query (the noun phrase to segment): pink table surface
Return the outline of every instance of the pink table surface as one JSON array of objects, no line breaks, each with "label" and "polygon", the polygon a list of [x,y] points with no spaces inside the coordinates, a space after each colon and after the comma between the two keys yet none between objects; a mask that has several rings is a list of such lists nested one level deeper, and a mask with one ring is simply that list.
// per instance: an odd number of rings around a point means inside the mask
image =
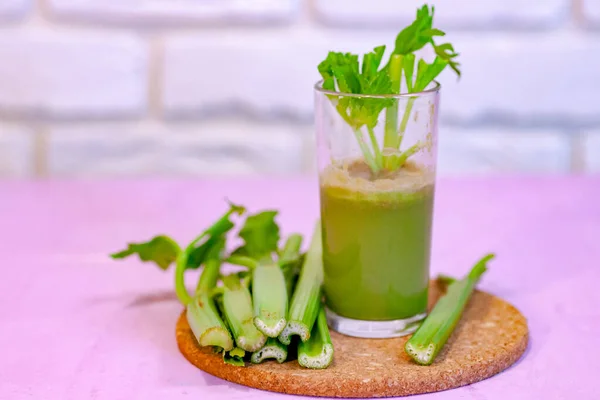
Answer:
[{"label": "pink table surface", "polygon": [[[114,263],[106,254],[123,247],[128,240],[143,240],[162,231],[182,241],[188,240],[225,208],[224,198],[247,205],[252,211],[273,206],[281,210],[280,219],[285,231],[309,233],[318,214],[318,200],[315,181],[298,179],[291,181],[276,180],[85,182],[0,182],[0,399],[118,400],[284,398],[284,395],[259,391],[217,379],[194,368],[178,353],[173,329],[181,309],[173,294],[172,275],[135,259]],[[462,274],[483,253],[494,250],[498,256],[480,287],[511,301],[527,316],[531,333],[531,342],[523,358],[512,368],[488,380],[462,388],[414,398],[491,400],[498,399],[600,399],[597,378],[600,371],[600,178],[507,178],[440,181],[436,203],[432,272]]]}]

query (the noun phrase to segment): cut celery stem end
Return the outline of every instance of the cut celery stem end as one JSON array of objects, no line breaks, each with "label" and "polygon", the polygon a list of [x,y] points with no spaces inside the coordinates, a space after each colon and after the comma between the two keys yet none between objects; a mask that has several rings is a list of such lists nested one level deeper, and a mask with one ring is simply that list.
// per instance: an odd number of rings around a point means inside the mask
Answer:
[{"label": "cut celery stem end", "polygon": [[283,363],[287,358],[288,353],[287,350],[287,346],[278,341],[276,338],[268,338],[265,344],[262,348],[255,352],[251,356],[251,362],[255,364],[261,363],[268,359],[275,359],[279,363]]},{"label": "cut celery stem end", "polygon": [[230,333],[226,326],[220,317],[214,302],[209,293],[203,293],[196,298],[189,302],[186,311],[186,317],[192,331],[200,346],[215,346],[228,351],[233,348],[233,341]]},{"label": "cut celery stem end", "polygon": [[467,303],[476,285],[487,269],[487,262],[493,258],[494,254],[488,254],[477,262],[466,277],[450,284],[445,295],[440,298],[433,309],[410,339],[406,342],[405,351],[416,363],[423,365],[431,365],[454,330],[460,319]]},{"label": "cut celery stem end", "polygon": [[233,335],[237,346],[246,351],[251,352],[257,351],[264,345],[266,338],[255,326],[253,322],[253,315],[251,295],[246,286],[240,284],[239,278],[228,276],[224,280],[226,286],[222,298],[223,312]]},{"label": "cut celery stem end", "polygon": [[320,220],[315,225],[310,246],[306,255],[294,293],[290,305],[286,326],[279,336],[279,340],[284,344],[289,345],[293,335],[298,335],[303,342],[310,338],[311,331],[317,317],[320,305],[321,287],[323,280],[322,249],[322,241]]},{"label": "cut celery stem end", "polygon": [[298,352],[298,361],[301,366],[313,369],[321,369],[326,368],[333,362],[334,350],[327,324],[325,312],[321,306],[317,320],[312,330],[311,338],[308,341],[299,343]]},{"label": "cut celery stem end", "polygon": [[271,263],[267,264],[259,264],[253,271],[252,288],[254,311],[254,324],[258,330],[268,337],[277,337],[286,326],[286,319],[288,304],[288,297],[285,277],[283,272],[277,264]]},{"label": "cut celery stem end", "polygon": [[223,361],[228,364],[239,367],[244,367],[245,365],[244,359],[245,353],[243,349],[236,347],[229,351],[223,351]]},{"label": "cut celery stem end", "polygon": [[220,316],[212,297],[212,290],[216,285],[219,273],[221,263],[217,260],[208,260],[205,265],[199,280],[196,297],[192,299],[187,303],[186,316],[193,333],[197,340],[200,346],[214,346],[222,348],[226,351],[230,350],[233,346],[233,341],[230,333]]}]

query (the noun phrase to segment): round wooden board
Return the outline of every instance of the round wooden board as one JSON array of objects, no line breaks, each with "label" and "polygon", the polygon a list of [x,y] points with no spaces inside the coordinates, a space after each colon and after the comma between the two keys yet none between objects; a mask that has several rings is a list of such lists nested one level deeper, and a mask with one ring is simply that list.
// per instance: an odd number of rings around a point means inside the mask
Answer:
[{"label": "round wooden board", "polygon": [[[180,350],[187,360],[202,370],[217,377],[254,388],[283,393],[312,396],[363,398],[402,396],[447,390],[483,380],[501,372],[516,362],[525,351],[528,341],[528,330],[525,317],[512,305],[488,293],[475,290],[456,330],[431,366],[420,366],[412,362],[403,350],[407,337],[388,339],[364,339],[345,336],[331,331],[335,351],[333,364],[325,370],[312,370],[301,368],[295,360],[281,364],[271,361],[256,365],[247,363],[246,367],[237,367],[223,363],[221,355],[213,353],[211,349],[199,347],[189,327],[184,312],[179,318],[176,329],[177,342]],[[436,301],[443,289],[437,282],[432,282],[430,293],[430,306]]]}]

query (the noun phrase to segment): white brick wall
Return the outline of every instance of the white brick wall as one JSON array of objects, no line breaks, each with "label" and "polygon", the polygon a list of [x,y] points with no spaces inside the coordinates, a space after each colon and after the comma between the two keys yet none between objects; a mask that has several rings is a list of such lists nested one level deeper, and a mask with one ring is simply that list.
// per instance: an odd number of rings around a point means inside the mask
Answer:
[{"label": "white brick wall", "polygon": [[30,8],[31,4],[31,0],[0,0],[0,21],[3,20],[13,19],[17,17],[23,16]]},{"label": "white brick wall", "polygon": [[585,164],[588,170],[595,173],[600,173],[600,130],[597,130],[588,132],[584,137],[585,159]]},{"label": "white brick wall", "polygon": [[264,23],[286,21],[291,19],[295,14],[297,7],[297,0],[205,0],[201,1],[193,0],[131,0],[123,1],[107,0],[103,1],[93,0],[49,0],[51,11],[57,16],[89,21],[150,22],[161,24],[188,22],[243,22]]},{"label": "white brick wall", "polygon": [[587,18],[587,19],[595,24],[600,24],[600,0],[582,0],[583,4],[583,8],[584,14]]},{"label": "white brick wall", "polygon": [[145,44],[133,35],[112,33],[92,34],[84,32],[56,32],[48,30],[34,30],[28,31],[9,29],[0,32],[0,109],[3,114],[21,114],[29,116],[72,118],[138,115],[145,113],[147,101],[147,76],[148,60]]},{"label": "white brick wall", "polygon": [[506,120],[517,119],[537,123],[540,118],[578,123],[587,120],[599,121],[600,104],[597,100],[597,92],[591,82],[598,82],[600,78],[599,58],[600,40],[594,36],[588,37],[582,35],[558,33],[536,33],[527,35],[517,34],[508,36],[499,34],[449,37],[460,53],[463,75],[459,82],[450,74],[444,74],[440,79],[444,87],[443,108],[446,116],[463,120],[481,120],[491,115],[499,115]]},{"label": "white brick wall", "polygon": [[470,130],[445,129],[440,129],[438,156],[438,174],[443,175],[483,174],[492,172],[513,173],[540,173],[544,172],[561,173],[566,173],[570,166],[570,144],[568,136],[559,132],[545,131],[493,130],[482,129]]},{"label": "white brick wall", "polygon": [[33,173],[34,147],[34,137],[32,131],[27,129],[0,123],[0,178],[14,177],[23,178],[30,177]]},{"label": "white brick wall", "polygon": [[[226,33],[210,40],[209,34],[176,38],[167,42],[165,62],[165,108],[169,114],[189,113],[191,111],[210,112],[232,103],[238,108],[259,114],[278,113],[310,118],[313,106],[312,87],[319,77],[315,67],[326,55],[328,49],[349,49],[356,51],[374,47],[390,37],[389,32],[360,35],[353,32],[345,34],[320,34],[308,32],[290,36],[284,41],[264,32],[252,33],[242,36],[236,33]],[[564,34],[535,33],[525,36],[521,34],[452,35],[450,39],[461,53],[463,68],[463,76],[459,83],[449,70],[440,78],[443,85],[442,117],[463,122],[478,121],[490,115],[506,119],[535,120],[542,118],[569,120],[597,119],[600,109],[600,102],[595,101],[596,91],[593,85],[580,83],[600,81],[600,68],[597,68],[600,40]],[[198,74],[199,68],[207,73]]]},{"label": "white brick wall", "polygon": [[322,21],[333,25],[378,27],[383,24],[395,28],[401,23],[403,27],[414,19],[416,9],[425,3],[435,6],[435,19],[443,26],[453,28],[481,28],[485,29],[503,27],[543,27],[556,26],[567,19],[570,2],[566,0],[505,0],[501,1],[479,0],[430,0],[426,2],[422,0],[379,0],[359,1],[337,0],[314,0],[316,13]]},{"label": "white brick wall", "polygon": [[[36,176],[89,177],[168,175],[314,173],[313,84],[319,78],[316,67],[329,50],[363,52],[381,44],[391,45],[399,29],[411,20],[423,1],[411,0],[103,0],[0,0],[0,177]],[[589,171],[599,171],[600,104],[596,88],[600,73],[600,0],[429,0],[436,5],[436,24],[448,32],[447,38],[461,54],[463,77],[459,83],[448,70],[442,77],[440,174],[539,173],[564,173],[586,165]],[[583,154],[572,148],[571,134],[584,128],[589,129]],[[49,134],[33,146],[35,135],[21,126],[38,126]]]},{"label": "white brick wall", "polygon": [[257,125],[247,121],[232,121],[220,124],[208,123],[191,126],[185,124],[160,126],[152,124],[112,124],[90,127],[65,127],[52,129],[49,136],[49,152],[48,167],[51,174],[55,176],[80,177],[96,177],[110,175],[122,176],[173,175],[245,175],[261,173],[272,174],[294,174],[303,169],[302,139],[308,133],[306,128],[297,128],[279,124]]},{"label": "white brick wall", "polygon": [[[198,35],[178,37],[166,42],[164,91],[165,109],[168,114],[176,115],[197,112],[203,115],[223,111],[232,106],[241,111],[260,115],[279,114],[312,118],[313,98],[312,88],[317,79],[316,66],[326,52],[318,43],[312,44],[312,37],[293,35],[284,40],[268,32],[249,32],[244,35],[234,32],[226,32],[216,37],[208,33]],[[197,90],[190,90],[191,86]]]}]

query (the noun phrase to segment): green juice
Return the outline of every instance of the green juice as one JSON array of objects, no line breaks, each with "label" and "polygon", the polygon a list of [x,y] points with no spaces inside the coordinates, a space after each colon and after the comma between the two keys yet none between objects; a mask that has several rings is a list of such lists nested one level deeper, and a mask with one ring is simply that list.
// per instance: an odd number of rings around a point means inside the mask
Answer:
[{"label": "green juice", "polygon": [[334,312],[343,317],[360,320],[383,321],[404,319],[425,313],[427,309],[432,219],[434,198],[434,186],[426,171],[410,163],[392,176],[386,176],[373,180],[364,173],[364,166],[356,162],[343,168],[331,166],[322,173],[320,187],[321,216],[323,231],[324,289],[327,306]]}]

